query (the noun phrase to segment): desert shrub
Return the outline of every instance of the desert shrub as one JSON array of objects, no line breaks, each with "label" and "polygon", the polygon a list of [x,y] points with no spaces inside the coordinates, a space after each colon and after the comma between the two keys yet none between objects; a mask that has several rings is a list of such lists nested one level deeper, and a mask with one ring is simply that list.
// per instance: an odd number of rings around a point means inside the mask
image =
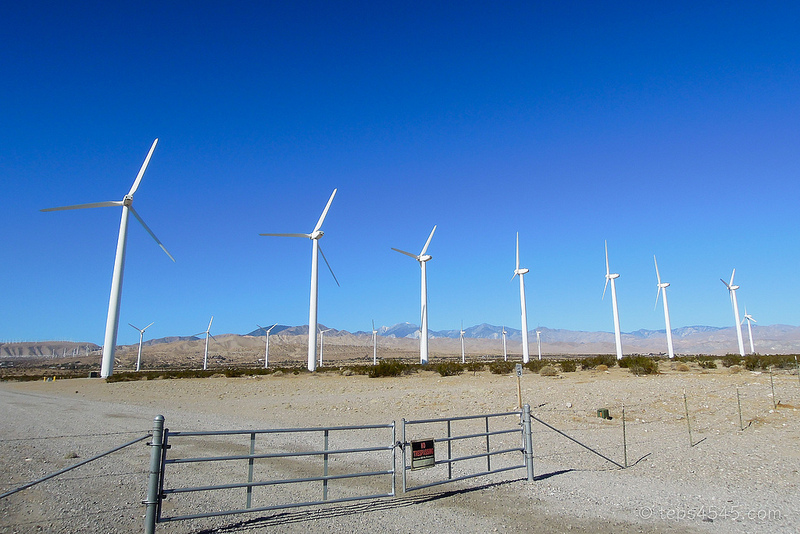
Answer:
[{"label": "desert shrub", "polygon": [[580,360],[581,368],[585,370],[594,369],[600,365],[604,365],[608,368],[612,367],[617,364],[615,355],[597,355],[597,356],[585,358]]},{"label": "desert shrub", "polygon": [[551,365],[545,365],[539,370],[539,374],[542,376],[558,376],[558,371],[556,367]]},{"label": "desert shrub", "polygon": [[596,370],[606,372],[604,371],[608,371],[608,366],[604,365],[606,364],[601,364],[596,367]]},{"label": "desert shrub", "polygon": [[503,375],[512,373],[515,369],[515,363],[508,361],[499,361],[493,362],[489,365],[490,372],[494,374]]},{"label": "desert shrub", "polygon": [[364,366],[368,367],[367,374],[370,378],[387,377],[394,377],[402,375],[406,369],[407,366],[401,362],[396,360],[382,360],[375,365],[371,366]]},{"label": "desert shrub", "polygon": [[464,368],[462,364],[455,362],[443,362],[436,364],[435,369],[442,377],[459,375],[463,372]]},{"label": "desert shrub", "polygon": [[577,369],[577,362],[573,360],[563,360],[559,362],[562,372],[575,372]]},{"label": "desert shrub", "polygon": [[711,360],[701,360],[699,363],[701,368],[708,369],[716,369],[717,365],[715,361]]},{"label": "desert shrub", "polygon": [[643,356],[630,356],[626,357],[623,357],[619,362],[620,367],[629,369],[634,375],[658,374],[658,367],[657,360]]},{"label": "desert shrub", "polygon": [[547,363],[543,360],[531,360],[523,366],[533,372],[539,372]]},{"label": "desert shrub", "polygon": [[721,360],[724,367],[730,367],[734,365],[741,365],[743,359],[739,355],[731,354],[726,354]]},{"label": "desert shrub", "polygon": [[690,368],[686,363],[680,363],[676,366],[676,370],[680,372],[687,372],[691,369]]},{"label": "desert shrub", "polygon": [[483,363],[479,362],[470,362],[465,365],[466,370],[476,373],[483,370],[484,366]]}]

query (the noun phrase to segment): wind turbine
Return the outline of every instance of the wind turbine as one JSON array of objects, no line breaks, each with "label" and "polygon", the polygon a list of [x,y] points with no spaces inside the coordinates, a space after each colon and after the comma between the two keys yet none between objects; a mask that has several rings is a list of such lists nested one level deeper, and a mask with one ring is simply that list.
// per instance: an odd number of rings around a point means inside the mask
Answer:
[{"label": "wind turbine", "polygon": [[537,329],[536,333],[537,337],[538,357],[539,361],[540,360],[542,359],[541,344],[541,331]]},{"label": "wind turbine", "polygon": [[504,326],[502,327],[502,331],[503,347],[504,361],[507,361],[507,348],[506,337],[507,331],[506,331]]},{"label": "wind turbine", "polygon": [[612,300],[612,304],[615,332],[616,354],[617,360],[621,360],[623,356],[622,353],[621,336],[618,311],[617,300],[615,285],[615,280],[621,275],[610,273],[607,245],[607,240],[605,244],[606,272],[605,278],[606,278],[603,295],[603,300],[609,281],[611,282]]},{"label": "wind turbine", "polygon": [[462,320],[460,332],[461,352],[462,360],[462,364],[465,363],[465,351],[464,338],[465,332],[463,329],[463,322]]},{"label": "wind turbine", "polygon": [[333,200],[338,189],[334,189],[317,223],[312,232],[308,234],[298,233],[263,233],[258,235],[265,236],[298,237],[311,239],[312,245],[311,281],[309,315],[308,365],[309,371],[315,371],[316,367],[317,334],[318,326],[318,256],[321,254],[335,281],[338,287],[339,284],[319,244],[319,240],[325,233],[320,229],[324,221]]},{"label": "wind turbine", "polygon": [[425,255],[436,228],[436,224],[419,255],[414,254],[392,247],[393,250],[413,258],[419,262],[421,269],[421,316],[420,339],[420,364],[428,364],[428,322],[427,299],[426,262],[430,260],[433,256]]},{"label": "wind turbine", "polygon": [[745,353],[743,342],[740,319],[739,318],[738,305],[736,295],[736,290],[738,290],[740,286],[733,284],[735,269],[734,267],[730,281],[725,283],[724,279],[720,279],[724,285],[728,288],[735,317],[735,321],[739,351],[741,356],[744,357]]},{"label": "wind turbine", "polygon": [[524,268],[520,269],[519,252],[519,235],[517,231],[516,240],[516,267],[511,280],[513,281],[514,277],[519,276],[520,284],[521,319],[522,329],[523,362],[528,364],[529,360],[528,334],[526,304],[524,282],[524,274],[528,273],[530,269]]},{"label": "wind turbine", "polygon": [[333,330],[331,329],[327,329],[323,330],[320,330],[320,344],[319,365],[321,367],[323,367],[323,361],[324,333]]},{"label": "wind turbine", "polygon": [[265,344],[265,369],[268,368],[269,350],[269,338],[270,332],[277,324],[277,323],[268,329],[266,329],[257,324],[260,329],[265,332],[266,339]]},{"label": "wind turbine", "polygon": [[208,352],[209,341],[209,337],[213,338],[213,335],[210,334],[210,330],[213,319],[212,315],[209,324],[206,331],[195,334],[193,335],[196,336],[203,334],[206,334],[205,342],[204,361],[203,366],[203,370],[207,370]]},{"label": "wind turbine", "polygon": [[377,331],[375,328],[374,324],[374,320],[372,320],[372,331],[373,353],[373,365],[377,365]]},{"label": "wind turbine", "polygon": [[745,309],[745,313],[742,321],[742,325],[746,319],[748,323],[748,329],[751,353],[755,354],[752,332],[751,323],[757,322],[751,315],[747,313],[746,306]]},{"label": "wind turbine", "polygon": [[130,190],[121,201],[111,201],[74,205],[54,208],[42,209],[43,212],[78,209],[89,208],[122,206],[122,212],[114,265],[104,341],[101,369],[101,377],[105,378],[112,375],[118,327],[127,236],[129,213],[133,215],[173,262],[176,261],[134,209],[132,205],[134,195],[137,190],[158,142],[156,137]]},{"label": "wind turbine", "polygon": [[140,332],[140,337],[138,349],[138,353],[136,367],[136,372],[140,371],[140,367],[142,351],[143,335],[145,330],[155,323],[152,322],[142,329],[140,329],[130,323],[127,323],[135,329]]},{"label": "wind turbine", "polygon": [[657,306],[659,295],[663,295],[663,302],[665,319],[668,353],[670,359],[674,358],[674,353],[670,319],[668,307],[666,288],[671,284],[667,283],[662,283],[657,264],[656,256],[654,254],[654,260],[657,277],[657,295],[654,308],[654,310]]}]

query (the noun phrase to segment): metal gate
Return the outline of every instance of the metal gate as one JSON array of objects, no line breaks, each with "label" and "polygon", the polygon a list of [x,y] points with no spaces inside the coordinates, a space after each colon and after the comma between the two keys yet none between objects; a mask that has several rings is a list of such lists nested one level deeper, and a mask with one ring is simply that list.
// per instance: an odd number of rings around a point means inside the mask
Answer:
[{"label": "metal gate", "polygon": [[[402,421],[403,470],[402,475],[403,492],[416,490],[457,481],[516,469],[527,468],[528,481],[533,481],[533,454],[530,406],[526,404],[521,411],[472,416]],[[433,461],[422,467],[415,466],[413,449],[411,462],[407,461],[409,448],[415,442],[410,436],[413,432],[420,441],[426,443],[427,450]],[[409,484],[409,474],[412,470],[421,480],[414,485]],[[506,436],[518,442],[510,447],[498,438]],[[436,452],[436,443],[445,448],[444,452]]]}]

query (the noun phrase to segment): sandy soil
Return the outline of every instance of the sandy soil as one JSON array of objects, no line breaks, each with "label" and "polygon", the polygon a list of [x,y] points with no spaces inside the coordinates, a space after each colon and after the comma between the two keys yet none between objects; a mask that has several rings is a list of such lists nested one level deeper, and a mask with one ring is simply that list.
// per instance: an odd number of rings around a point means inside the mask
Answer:
[{"label": "sandy soil", "polygon": [[[769,374],[719,370],[679,372],[663,362],[660,376],[635,377],[626,370],[587,371],[544,377],[526,372],[522,379],[523,402],[531,404],[535,416],[620,464],[629,464],[622,470],[542,424],[534,422],[535,482],[526,482],[524,469],[402,494],[398,477],[398,496],[376,500],[159,524],[156,532],[427,532],[797,532],[800,528],[799,480],[800,383],[796,374],[781,372],[774,374],[775,400]],[[393,421],[503,412],[517,408],[517,378],[481,372],[446,378],[428,371],[402,377],[377,379],[328,373],[226,379],[137,381],[110,384],[98,379],[58,380],[54,382],[0,383],[3,417],[0,421],[0,493],[146,434],[156,414],[163,414],[172,431],[280,428],[389,423]],[[0,532],[142,532],[149,449],[142,442],[0,501]],[[598,419],[597,408],[608,408],[614,419]],[[226,473],[213,471],[188,477],[225,477]],[[209,499],[208,506],[222,506],[227,496]],[[226,448],[230,445],[208,440],[202,446]],[[740,431],[737,390],[745,429]],[[623,448],[622,409],[625,405],[625,439]]]}]

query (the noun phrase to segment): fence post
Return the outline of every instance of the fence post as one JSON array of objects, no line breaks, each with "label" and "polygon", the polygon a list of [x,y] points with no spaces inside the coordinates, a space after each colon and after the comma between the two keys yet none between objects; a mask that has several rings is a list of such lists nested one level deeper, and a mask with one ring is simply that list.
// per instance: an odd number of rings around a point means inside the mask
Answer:
[{"label": "fence post", "polygon": [[686,418],[689,438],[690,448],[694,446],[694,443],[692,437],[691,426],[688,407],[686,392],[684,388],[683,395]]},{"label": "fence post", "polygon": [[525,462],[527,469],[527,478],[529,482],[534,482],[533,447],[531,417],[531,411],[529,403],[523,406],[523,422],[524,448]]},{"label": "fence post", "polygon": [[622,419],[623,441],[624,465],[626,469],[628,467],[627,454],[626,426],[625,409],[624,402],[622,405]]},{"label": "fence post", "polygon": [[164,415],[157,415],[154,419],[152,439],[150,444],[151,448],[150,469],[149,474],[147,495],[145,503],[146,507],[145,524],[145,534],[154,534],[157,517],[157,508],[160,498],[159,492],[161,473],[162,445],[163,443]]}]

